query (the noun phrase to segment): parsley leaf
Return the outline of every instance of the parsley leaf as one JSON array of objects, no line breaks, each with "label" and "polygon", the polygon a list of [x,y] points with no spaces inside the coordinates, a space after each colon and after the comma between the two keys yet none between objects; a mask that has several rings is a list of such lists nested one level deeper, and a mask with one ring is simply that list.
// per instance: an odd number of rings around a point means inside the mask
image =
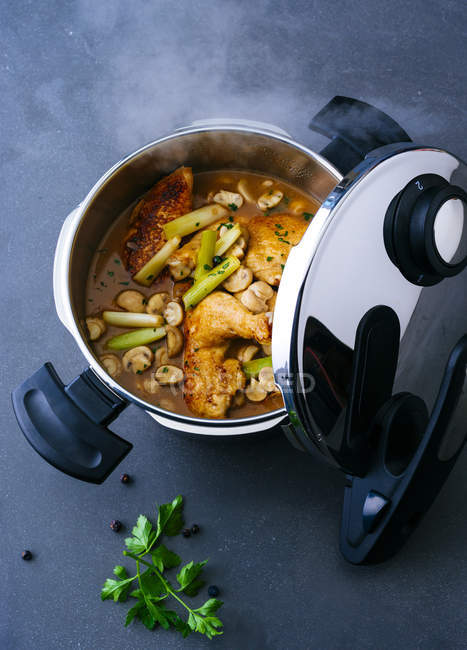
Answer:
[{"label": "parsley leaf", "polygon": [[[218,617],[214,615],[223,603],[215,598],[211,598],[198,608],[192,608],[182,599],[182,595],[194,596],[205,583],[200,575],[207,560],[196,563],[192,561],[184,565],[177,575],[178,587],[173,587],[164,572],[180,565],[181,558],[159,541],[163,534],[172,536],[180,532],[183,525],[183,501],[181,496],[177,496],[171,503],[159,505],[156,529],[145,515],[140,515],[130,537],[124,541],[128,550],[123,551],[123,555],[136,560],[136,575],[129,577],[126,568],[120,565],[115,566],[113,571],[116,578],[107,578],[101,592],[101,600],[125,601],[129,597],[137,600],[127,612],[124,625],[127,626],[137,619],[151,631],[157,626],[166,630],[173,628],[185,638],[192,632],[202,633],[210,639],[221,634],[222,623]],[[166,608],[166,601],[171,598],[183,608],[183,612],[188,611],[188,617],[185,621],[177,612]],[[153,561],[148,562],[145,557]]]},{"label": "parsley leaf", "polygon": [[151,523],[144,515],[139,515],[136,526],[133,528],[132,533],[133,537],[125,539],[125,544],[130,551],[138,554],[144,552],[146,552],[154,540],[156,536]]}]

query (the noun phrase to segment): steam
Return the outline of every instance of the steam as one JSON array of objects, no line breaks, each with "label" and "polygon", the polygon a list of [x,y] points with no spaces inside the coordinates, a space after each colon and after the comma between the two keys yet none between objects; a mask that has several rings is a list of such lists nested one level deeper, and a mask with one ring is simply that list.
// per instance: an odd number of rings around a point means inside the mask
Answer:
[{"label": "steam", "polygon": [[[392,104],[386,97],[375,97],[364,92],[367,81],[362,77],[361,88],[349,87],[343,76],[340,80],[330,76],[329,47],[310,35],[309,28],[290,7],[261,3],[252,10],[252,3],[235,0],[216,2],[201,0],[195,3],[175,3],[171,1],[147,2],[137,0],[130,5],[124,0],[104,4],[81,0],[79,7],[79,21],[86,28],[82,35],[90,55],[94,56],[101,69],[90,91],[90,98],[98,120],[119,151],[127,152],[178,127],[206,117],[236,117],[269,122],[282,127],[297,139],[316,148],[321,148],[327,140],[307,130],[310,119],[333,95],[347,93],[374,104],[394,117],[410,134],[434,140],[438,120],[424,121],[423,130],[418,122],[420,108]],[[306,60],[299,59],[306,43],[308,47]],[[130,11],[132,15],[130,24],[123,21]],[[105,53],[105,61],[100,60],[100,51]]]}]

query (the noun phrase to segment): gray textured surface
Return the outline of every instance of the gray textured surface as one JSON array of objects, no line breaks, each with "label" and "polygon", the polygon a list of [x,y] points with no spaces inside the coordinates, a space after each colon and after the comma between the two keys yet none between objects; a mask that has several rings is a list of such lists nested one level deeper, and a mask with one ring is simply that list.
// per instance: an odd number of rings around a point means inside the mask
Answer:
[{"label": "gray textured surface", "polygon": [[[213,643],[223,648],[256,650],[388,648],[458,649],[467,647],[466,601],[467,457],[464,453],[437,502],[403,552],[384,566],[358,569],[345,564],[336,549],[343,478],[292,449],[284,439],[208,444],[159,430],[145,414],[131,407],[112,427],[134,443],[134,450],[122,467],[136,477],[133,486],[123,487],[115,474],[101,487],[88,486],[58,473],[34,454],[18,431],[9,404],[9,390],[50,358],[66,381],[84,366],[74,343],[54,315],[51,286],[52,256],[62,220],[100,175],[121,156],[178,124],[207,116],[239,116],[276,122],[304,141],[318,148],[323,142],[306,130],[308,118],[336,93],[360,97],[391,113],[415,138],[440,145],[467,159],[466,71],[465,38],[467,23],[464,2],[284,2],[69,2],[2,2],[0,93],[2,160],[1,254],[3,347],[1,369],[0,453],[2,472],[2,597],[0,607],[0,646],[7,649],[52,648],[202,648],[209,642],[193,637],[184,642],[172,634],[146,631],[140,624],[123,629],[124,607],[98,601],[99,587],[118,559],[124,534],[114,535],[107,523],[116,516],[129,526],[140,511],[150,513],[155,500],[164,501],[181,492],[186,496],[188,519],[204,526],[199,537],[175,542],[188,559],[210,556],[209,580],[223,587],[225,635]],[[27,546],[36,554],[33,563],[22,562],[19,552]]]}]

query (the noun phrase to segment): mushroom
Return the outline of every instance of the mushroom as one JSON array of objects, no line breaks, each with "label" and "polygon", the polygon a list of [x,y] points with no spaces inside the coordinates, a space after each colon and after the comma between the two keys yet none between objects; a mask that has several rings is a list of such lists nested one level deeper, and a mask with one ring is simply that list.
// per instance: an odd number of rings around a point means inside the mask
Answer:
[{"label": "mushroom", "polygon": [[184,314],[182,306],[177,302],[171,301],[167,303],[167,304],[163,312],[163,315],[167,323],[172,326],[175,327],[179,325],[183,322]]},{"label": "mushroom", "polygon": [[283,193],[279,190],[270,190],[260,196],[257,201],[257,205],[260,210],[266,210],[274,207],[279,204],[283,197]]},{"label": "mushroom", "polygon": [[184,339],[183,334],[178,328],[168,325],[166,329],[167,354],[169,358],[175,357],[182,351]]},{"label": "mushroom", "polygon": [[266,356],[271,356],[272,352],[272,347],[271,343],[263,343],[262,345],[262,349]]},{"label": "mushroom", "polygon": [[117,305],[129,312],[140,313],[144,312],[145,309],[146,299],[144,295],[138,291],[134,290],[125,290],[118,295],[116,299]]},{"label": "mushroom", "polygon": [[290,203],[289,207],[290,211],[294,213],[295,214],[301,214],[305,211],[306,205],[304,201],[302,200],[294,200]]},{"label": "mushroom", "polygon": [[255,314],[266,312],[268,308],[267,300],[271,298],[274,292],[272,288],[264,281],[257,281],[250,285],[247,290],[242,293],[239,297],[242,304]]},{"label": "mushroom", "polygon": [[262,181],[261,185],[265,187],[271,187],[273,185],[273,181],[269,179]]},{"label": "mushroom", "polygon": [[238,182],[237,186],[238,192],[242,195],[244,199],[248,202],[254,203],[255,201],[254,197],[251,194],[248,188],[246,179],[242,179]]},{"label": "mushroom", "polygon": [[135,374],[140,374],[145,370],[151,366],[154,359],[154,355],[151,349],[147,346],[137,346],[127,351],[123,356],[122,360],[124,369],[129,372],[133,372]]},{"label": "mushroom", "polygon": [[159,392],[160,388],[160,385],[153,374],[151,374],[151,376],[145,378],[142,384],[142,389],[143,387],[144,392],[151,394],[155,394]]},{"label": "mushroom", "polygon": [[246,227],[241,227],[242,234],[232,245],[225,253],[226,257],[230,256],[234,256],[241,260],[244,258],[249,239],[249,233]]},{"label": "mushroom", "polygon": [[252,282],[253,278],[253,274],[250,268],[243,266],[241,266],[222,284],[223,288],[232,293],[236,293],[245,290]]},{"label": "mushroom", "polygon": [[236,206],[233,209],[235,210],[243,205],[243,197],[240,193],[233,192],[226,190],[221,190],[213,196],[213,201],[226,207],[232,209],[232,206]]},{"label": "mushroom", "polygon": [[158,382],[162,385],[174,385],[180,383],[183,379],[184,375],[182,370],[176,366],[172,365],[163,365],[156,370],[155,377]]},{"label": "mushroom", "polygon": [[167,364],[169,358],[166,346],[164,345],[163,345],[156,350],[155,355],[155,363],[158,368],[160,365]]},{"label": "mushroom", "polygon": [[111,353],[107,353],[98,357],[101,363],[109,375],[114,378],[118,377],[122,373],[123,369],[122,363],[120,359],[117,355]]},{"label": "mushroom", "polygon": [[245,390],[246,397],[251,401],[256,402],[262,401],[267,397],[267,392],[257,380],[253,378],[251,378],[250,382]]},{"label": "mushroom", "polygon": [[100,338],[100,337],[106,330],[106,324],[101,318],[97,317],[87,317],[86,320],[86,324],[88,331],[90,340],[94,341]]},{"label": "mushroom", "polygon": [[267,300],[268,308],[270,311],[274,311],[277,298],[277,292],[275,291],[274,290],[270,298]]},{"label": "mushroom", "polygon": [[154,294],[148,299],[146,306],[146,311],[151,314],[162,314],[164,308],[166,304],[170,301],[170,297],[168,293],[163,292]]},{"label": "mushroom", "polygon": [[243,363],[247,362],[253,359],[257,352],[259,348],[255,345],[248,345],[248,344],[240,347],[237,352],[237,359]]},{"label": "mushroom", "polygon": [[272,392],[276,390],[276,386],[274,377],[274,373],[272,367],[268,366],[269,367],[264,367],[259,371],[258,378],[259,383],[262,387],[262,388],[268,392]]}]

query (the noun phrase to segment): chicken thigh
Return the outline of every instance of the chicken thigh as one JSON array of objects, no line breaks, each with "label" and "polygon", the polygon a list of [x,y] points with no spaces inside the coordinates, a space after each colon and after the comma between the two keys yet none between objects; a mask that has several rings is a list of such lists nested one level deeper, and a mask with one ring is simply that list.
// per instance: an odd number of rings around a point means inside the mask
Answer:
[{"label": "chicken thigh", "polygon": [[185,338],[184,367],[185,373],[184,396],[186,403],[193,412],[200,417],[217,418],[224,417],[236,392],[244,388],[246,380],[240,363],[237,359],[225,358],[230,339],[237,337],[256,341],[261,344],[270,342],[272,326],[268,317],[265,313],[255,315],[250,312],[233,296],[217,290],[208,296],[192,310],[187,312],[185,323]]},{"label": "chicken thigh", "polygon": [[163,229],[163,225],[191,211],[192,203],[193,173],[190,167],[181,167],[174,172],[160,180],[145,196],[137,205],[132,216],[128,232],[124,238],[122,257],[125,266],[132,275],[136,274],[162,247],[167,242]]},{"label": "chicken thigh", "polygon": [[253,272],[256,278],[264,281],[273,286],[278,286],[282,276],[282,271],[292,246],[298,244],[309,224],[303,217],[282,213],[278,213],[268,216],[264,215],[253,217],[248,224],[248,228],[250,235],[248,250],[245,259],[245,263]]}]

